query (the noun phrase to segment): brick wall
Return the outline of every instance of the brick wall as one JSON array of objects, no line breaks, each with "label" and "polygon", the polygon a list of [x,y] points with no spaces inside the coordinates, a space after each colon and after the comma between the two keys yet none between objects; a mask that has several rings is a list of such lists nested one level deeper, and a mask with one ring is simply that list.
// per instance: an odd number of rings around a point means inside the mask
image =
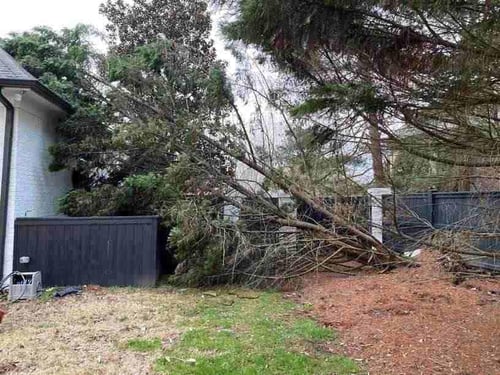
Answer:
[{"label": "brick wall", "polygon": [[53,173],[48,170],[51,158],[47,148],[56,141],[55,126],[55,120],[51,112],[29,100],[24,100],[12,103],[16,106],[10,183],[9,190],[9,210],[7,218],[7,227],[5,253],[3,269],[4,275],[12,271],[13,257],[14,222],[16,217],[32,217],[51,216],[57,214],[57,200],[65,193],[71,189],[71,177],[68,171]]}]

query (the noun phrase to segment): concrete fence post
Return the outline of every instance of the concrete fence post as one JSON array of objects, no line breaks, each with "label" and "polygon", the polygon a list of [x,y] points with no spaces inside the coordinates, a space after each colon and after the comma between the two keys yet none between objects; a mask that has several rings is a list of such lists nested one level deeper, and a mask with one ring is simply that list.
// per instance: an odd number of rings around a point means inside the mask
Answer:
[{"label": "concrete fence post", "polygon": [[372,188],[367,190],[370,197],[371,218],[370,219],[370,228],[372,236],[378,240],[378,241],[383,242],[383,196],[392,194],[392,188]]},{"label": "concrete fence post", "polygon": [[240,210],[238,207],[231,205],[226,205],[224,206],[223,207],[223,214],[224,218],[232,223],[234,223],[238,222],[240,215]]}]

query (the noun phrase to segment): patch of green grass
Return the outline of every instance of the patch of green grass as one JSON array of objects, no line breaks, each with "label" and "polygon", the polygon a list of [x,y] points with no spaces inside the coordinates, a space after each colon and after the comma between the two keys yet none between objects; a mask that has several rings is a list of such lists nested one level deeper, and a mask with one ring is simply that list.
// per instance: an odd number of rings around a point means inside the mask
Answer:
[{"label": "patch of green grass", "polygon": [[294,334],[306,340],[314,341],[331,340],[335,338],[334,332],[330,329],[318,325],[314,320],[310,319],[300,319],[295,321],[293,325],[293,330]]},{"label": "patch of green grass", "polygon": [[298,306],[285,300],[277,293],[262,293],[256,298],[240,298],[238,294],[218,292],[217,297],[203,297],[195,308],[186,315],[187,319],[184,323],[185,332],[180,341],[168,350],[156,361],[155,370],[160,373],[182,375],[257,375],[261,374],[278,375],[301,375],[308,374],[323,375],[332,374],[341,375],[358,374],[360,370],[355,362],[346,357],[334,355],[324,352],[321,348],[324,343],[334,339],[334,332],[310,319],[300,317],[296,310]]},{"label": "patch of green grass", "polygon": [[57,289],[56,287],[52,287],[50,288],[44,289],[38,298],[38,301],[43,303],[52,300],[55,292]]},{"label": "patch of green grass", "polygon": [[161,340],[159,339],[146,340],[144,339],[132,339],[127,342],[127,348],[134,351],[141,352],[148,352],[157,350],[161,349],[162,345]]},{"label": "patch of green grass", "polygon": [[240,345],[238,340],[233,332],[225,330],[214,332],[208,329],[195,329],[185,333],[182,339],[182,346],[185,348],[195,348],[201,351],[218,351],[222,352],[230,348],[233,350],[237,349]]}]

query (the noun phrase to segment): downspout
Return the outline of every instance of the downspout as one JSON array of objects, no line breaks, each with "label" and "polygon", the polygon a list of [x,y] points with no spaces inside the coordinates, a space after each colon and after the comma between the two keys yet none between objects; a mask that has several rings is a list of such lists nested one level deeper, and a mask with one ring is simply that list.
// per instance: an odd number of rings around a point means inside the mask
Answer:
[{"label": "downspout", "polygon": [[14,107],[7,98],[3,95],[1,85],[0,88],[0,103],[4,106],[6,111],[5,122],[3,157],[0,195],[0,275],[4,274],[3,273],[7,227],[8,204],[8,200],[10,177],[12,147],[13,139],[14,117]]}]

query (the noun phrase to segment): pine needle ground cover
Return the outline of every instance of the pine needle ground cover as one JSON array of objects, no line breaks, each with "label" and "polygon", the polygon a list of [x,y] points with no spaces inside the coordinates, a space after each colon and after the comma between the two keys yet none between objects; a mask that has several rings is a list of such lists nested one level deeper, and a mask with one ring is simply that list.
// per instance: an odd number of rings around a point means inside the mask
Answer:
[{"label": "pine needle ground cover", "polygon": [[334,374],[343,375],[361,373],[357,363],[347,358],[333,353],[335,345],[335,333],[300,314],[307,306],[298,305],[283,299],[279,293],[259,293],[243,290],[221,290],[206,292],[194,290],[144,289],[116,289],[89,290],[78,296],[73,296],[62,299],[20,303],[12,305],[0,304],[9,313],[0,327],[0,373],[77,374],[201,374],[206,375],[245,374]]}]

